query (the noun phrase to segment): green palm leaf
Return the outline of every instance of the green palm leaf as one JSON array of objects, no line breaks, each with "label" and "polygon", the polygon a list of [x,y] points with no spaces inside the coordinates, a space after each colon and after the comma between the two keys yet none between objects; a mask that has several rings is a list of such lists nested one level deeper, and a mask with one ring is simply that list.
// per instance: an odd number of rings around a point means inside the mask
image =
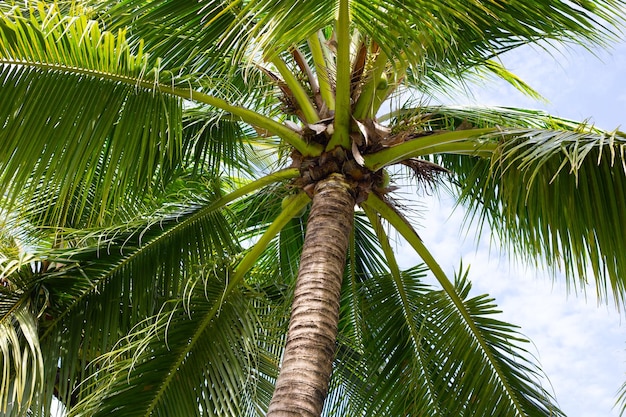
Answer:
[{"label": "green palm leaf", "polygon": [[[470,286],[465,276],[459,277],[455,287],[488,349],[495,362],[488,360],[484,345],[479,343],[455,305],[445,292],[434,290],[422,282],[426,269],[419,267],[401,274],[402,285],[408,295],[411,315],[407,315],[402,301],[389,275],[366,282],[363,294],[363,305],[366,324],[361,369],[362,382],[351,390],[366,391],[369,401],[362,415],[526,415],[531,416],[562,415],[542,386],[538,371],[523,346],[526,342],[517,332],[517,328],[494,317],[497,312],[492,299],[486,296],[468,297]],[[416,338],[413,329],[419,329]]]},{"label": "green palm leaf", "polygon": [[[372,40],[399,68],[409,66],[409,72],[422,91],[433,93],[427,86],[441,86],[466,77],[468,68],[484,65],[499,76],[505,75],[489,59],[521,45],[536,41],[568,41],[585,44],[604,43],[615,36],[614,31],[603,22],[613,22],[622,15],[619,6],[612,1],[586,2],[575,5],[564,2],[533,2],[531,6],[524,3],[512,5],[506,2],[452,2],[434,7],[431,3],[418,1],[373,1],[351,0],[346,3],[352,23],[361,34]],[[119,2],[106,2],[102,8],[113,28],[133,27],[133,36],[146,41],[146,50],[162,58],[168,67],[186,74],[212,74],[231,71],[242,63],[251,65],[256,52],[270,61],[278,55],[309,39],[319,30],[331,31],[341,2],[330,0],[314,2],[300,2],[293,0],[281,0],[259,3],[240,0],[229,2],[215,0],[198,3],[181,3],[174,0],[162,0],[146,3],[141,0],[126,0]],[[523,83],[507,74],[505,78],[529,91]]]},{"label": "green palm leaf", "polygon": [[[293,175],[288,170],[250,183],[229,194],[221,196],[222,190],[210,184],[188,184],[187,197],[178,189],[174,190],[179,203],[175,206],[173,197],[167,198],[168,204],[148,217],[144,217],[116,228],[78,232],[64,236],[65,241],[77,246],[49,252],[58,268],[48,272],[40,284],[44,288],[49,299],[45,309],[47,320],[43,323],[41,337],[48,374],[46,378],[48,399],[53,391],[69,407],[89,393],[81,383],[97,369],[94,360],[109,350],[136,325],[147,317],[155,316],[168,300],[180,298],[197,270],[216,264],[234,266],[239,258],[240,248],[233,234],[238,222],[223,212],[224,206],[249,192]],[[81,334],[79,338],[68,338],[68,334]],[[55,385],[55,379],[66,382]],[[50,364],[63,364],[58,368]]]},{"label": "green palm leaf", "polygon": [[[512,252],[566,273],[571,288],[582,291],[593,276],[598,296],[602,299],[613,297],[618,305],[623,305],[626,286],[623,279],[626,262],[614,229],[623,225],[622,207],[626,207],[623,190],[626,173],[624,154],[626,135],[619,131],[608,132],[587,124],[554,117],[538,111],[508,108],[466,108],[441,106],[394,113],[391,120],[400,129],[409,128],[429,132],[456,130],[470,137],[472,131],[487,127],[496,127],[497,133],[453,144],[446,150],[450,155],[440,154],[432,158],[451,172],[460,188],[460,202],[468,207],[470,219],[477,222],[480,230],[485,224],[507,244]],[[472,148],[472,141],[484,157],[463,156],[461,151]]]},{"label": "green palm leaf", "polygon": [[37,279],[35,272],[41,264],[31,256],[21,254],[16,257],[0,259],[0,367],[3,377],[0,386],[0,408],[6,411],[7,416],[18,416],[24,414],[33,400],[38,399],[44,383],[44,369],[43,355],[38,336],[39,328],[38,320],[42,314],[42,310],[45,306],[47,295],[39,286],[33,291],[32,285]]},{"label": "green palm leaf", "polygon": [[139,85],[141,81],[151,84],[159,80],[157,71],[150,72],[145,56],[141,50],[132,53],[122,31],[116,35],[101,30],[97,23],[82,16],[71,18],[63,17],[53,5],[47,10],[42,7],[27,17],[18,12],[13,16],[3,14],[0,26],[0,87],[3,97],[0,112],[3,128],[0,134],[0,149],[2,173],[0,183],[10,198],[9,202],[14,201],[18,193],[57,196],[56,204],[51,209],[57,219],[64,220],[77,214],[68,212],[67,202],[77,194],[80,208],[88,199],[104,202],[96,210],[101,218],[108,209],[114,209],[127,197],[151,188],[157,174],[165,178],[180,157],[182,104],[180,99]]},{"label": "green palm leaf", "polygon": [[166,307],[153,319],[149,320],[121,342],[120,346],[100,359],[102,367],[89,383],[97,390],[83,403],[72,409],[71,415],[100,416],[115,412],[130,416],[183,414],[188,415],[260,415],[259,408],[263,406],[259,398],[267,398],[273,389],[270,378],[275,374],[277,358],[260,348],[263,332],[256,310],[263,310],[263,299],[254,294],[226,290],[228,278],[224,270],[206,265],[197,281],[173,307]]},{"label": "green palm leaf", "polygon": [[[220,79],[220,75],[192,84],[205,92],[190,90],[188,80],[169,71],[161,71],[161,63],[152,61],[139,42],[134,44],[126,38],[126,31],[121,29],[115,34],[101,29],[100,24],[83,15],[64,17],[55,6],[40,5],[28,15],[19,12],[3,15],[0,27],[0,93],[6,98],[0,106],[0,118],[3,122],[0,150],[2,173],[0,180],[8,195],[7,204],[15,202],[21,192],[36,197],[35,204],[43,207],[44,217],[53,219],[53,224],[77,225],[86,211],[91,223],[102,222],[123,205],[124,200],[146,198],[146,192],[154,193],[168,181],[185,160],[193,160],[197,166],[209,165],[217,172],[224,162],[242,164],[243,154],[237,142],[256,133],[242,130],[238,125],[239,117],[255,119],[264,130],[277,128],[297,142],[300,137],[288,128],[248,110],[235,107],[205,93],[210,91],[252,104],[255,95],[262,97],[271,110],[272,97],[265,93],[268,83],[251,88],[252,77],[249,70],[244,81],[242,73],[220,81],[218,88],[212,81]],[[199,116],[198,109],[183,109],[181,98],[205,101],[239,115],[235,118],[214,109]],[[187,83],[181,89],[173,85],[183,82]],[[247,88],[255,93],[245,95]]]},{"label": "green palm leaf", "polygon": [[[475,357],[466,355],[461,358],[449,353],[441,355],[444,365],[435,366],[437,375],[429,374],[427,354],[412,365],[413,376],[405,378],[412,384],[410,391],[417,391],[414,414],[442,415],[470,413],[484,414],[488,411],[475,411],[474,407],[493,407],[490,413],[511,413],[515,415],[546,415],[554,407],[545,391],[539,386],[532,369],[519,363],[517,368],[506,364],[510,361],[505,355],[521,358],[524,351],[516,352],[516,347],[509,345],[515,337],[502,338],[505,344],[494,350],[492,345],[500,334],[494,329],[483,333],[481,325],[472,314],[472,307],[464,301],[469,291],[469,285],[461,284],[454,286],[449,282],[444,273],[425,248],[411,226],[396,212],[381,200],[370,197],[365,205],[365,210],[373,224],[391,270],[392,287],[397,301],[397,311],[407,322],[406,335],[409,339],[405,341],[394,340],[395,346],[415,346],[420,344],[426,327],[415,323],[426,306],[419,308],[412,305],[416,298],[413,285],[404,282],[387,238],[374,210],[386,218],[408,241],[424,260],[443,287],[441,294],[450,308],[440,320],[433,320],[437,327],[453,325],[454,321],[450,315],[456,316],[460,327],[466,330],[468,339],[452,341],[454,348],[461,346],[464,352],[473,351],[469,345],[473,345],[477,352]],[[468,381],[469,391],[464,393],[463,379],[460,375],[466,374],[459,369],[474,366],[482,368],[476,373],[468,370],[467,375],[472,376],[481,375],[482,380]],[[392,384],[399,384],[404,378],[390,370]],[[445,399],[446,386],[454,386],[450,393],[462,397]],[[392,332],[399,318],[387,325],[387,332]],[[393,367],[408,360],[391,360],[388,365]],[[471,391],[483,388],[492,391],[481,395]],[[433,351],[438,355],[447,348],[433,346]],[[452,331],[444,331],[445,339],[454,339]],[[386,395],[403,389],[395,385]],[[500,329],[512,326],[499,322]],[[411,403],[410,399],[393,405]],[[481,403],[474,395],[487,400]],[[458,364],[447,367],[453,362],[458,358]],[[383,401],[383,397],[373,402],[377,404]],[[427,346],[432,348],[432,342],[427,341]],[[498,350],[503,348],[504,358]],[[423,352],[417,352],[415,356],[422,356]],[[403,412],[397,409],[392,415]],[[382,408],[374,413],[384,412]],[[440,374],[444,378],[437,381]],[[393,353],[387,352],[387,357]]]},{"label": "green palm leaf", "polygon": [[[625,226],[622,213],[626,203],[622,190],[626,181],[626,168],[623,157],[626,137],[620,134],[600,132],[580,132],[530,131],[505,144],[503,151],[492,167],[490,178],[482,184],[475,184],[468,192],[481,199],[485,206],[476,209],[505,240],[518,248],[519,253],[542,260],[555,269],[562,268],[570,277],[579,276],[581,289],[589,277],[595,277],[598,297],[606,299],[612,295],[619,306],[623,305],[626,284],[623,278],[626,264],[620,240],[615,233],[616,228]],[[500,211],[495,214],[496,206]]]},{"label": "green palm leaf", "polygon": [[[175,225],[166,224],[167,230],[148,230],[141,236],[137,233],[131,236],[119,236],[123,241],[93,250],[82,250],[69,261],[76,262],[82,259],[81,268],[72,268],[57,276],[50,277],[44,282],[51,299],[51,307],[47,310],[52,319],[46,326],[42,335],[47,361],[54,363],[60,360],[63,366],[59,369],[61,380],[69,383],[58,387],[59,397],[69,405],[73,405],[71,397],[85,395],[84,389],[76,390],[75,384],[81,381],[94,370],[93,360],[110,349],[115,343],[141,320],[158,312],[163,302],[181,293],[187,283],[189,272],[181,269],[181,263],[201,265],[200,260],[210,257],[220,258],[230,251],[217,230],[225,228],[224,218],[195,220],[194,232],[190,233],[189,225],[174,231]],[[68,339],[65,335],[79,333],[81,338]],[[198,244],[194,239],[200,236],[207,239]],[[152,258],[158,254],[160,261],[155,263]],[[198,221],[204,221],[206,226],[198,227]]]}]

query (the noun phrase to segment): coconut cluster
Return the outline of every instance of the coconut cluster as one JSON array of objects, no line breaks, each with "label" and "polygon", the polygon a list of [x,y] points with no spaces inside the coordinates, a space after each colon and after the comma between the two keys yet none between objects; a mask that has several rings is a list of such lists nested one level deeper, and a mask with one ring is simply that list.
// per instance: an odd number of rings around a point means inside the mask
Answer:
[{"label": "coconut cluster", "polygon": [[343,175],[351,186],[357,204],[366,200],[369,193],[373,191],[380,193],[384,193],[384,170],[373,172],[357,163],[352,153],[340,147],[339,147],[315,157],[305,157],[295,150],[292,153],[292,166],[300,170],[300,177],[295,181],[295,185],[303,190],[312,198],[316,183],[326,178],[333,173],[339,173]]}]

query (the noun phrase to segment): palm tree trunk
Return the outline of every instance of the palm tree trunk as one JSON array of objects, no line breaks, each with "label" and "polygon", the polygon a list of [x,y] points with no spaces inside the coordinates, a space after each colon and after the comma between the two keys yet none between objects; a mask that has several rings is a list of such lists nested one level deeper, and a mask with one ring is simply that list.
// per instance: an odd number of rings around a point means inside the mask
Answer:
[{"label": "palm tree trunk", "polygon": [[349,186],[342,175],[334,174],[317,184],[309,217],[295,292],[282,366],[268,412],[267,417],[320,417],[327,393],[335,351],[338,321],[341,286],[350,234],[352,229],[355,200]]}]

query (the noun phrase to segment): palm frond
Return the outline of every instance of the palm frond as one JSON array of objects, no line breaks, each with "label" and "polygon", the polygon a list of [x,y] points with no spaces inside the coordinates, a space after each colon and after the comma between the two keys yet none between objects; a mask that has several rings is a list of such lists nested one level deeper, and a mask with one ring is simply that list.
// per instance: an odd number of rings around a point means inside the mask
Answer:
[{"label": "palm frond", "polygon": [[[277,128],[288,141],[295,140],[305,154],[307,146],[296,132],[270,118],[231,104],[207,93],[236,97],[241,104],[252,105],[252,98],[245,91],[257,92],[269,110],[277,106],[263,90],[247,84],[241,73],[228,79],[217,76],[194,83],[162,68],[161,64],[152,62],[139,44],[132,44],[123,28],[114,33],[103,30],[98,22],[88,19],[86,15],[65,16],[54,5],[46,6],[42,4],[28,15],[17,12],[2,17],[0,28],[0,92],[5,98],[0,106],[0,118],[3,124],[0,151],[2,158],[0,183],[6,191],[8,204],[15,202],[19,194],[34,196],[48,212],[43,214],[61,224],[70,224],[88,208],[99,222],[130,198],[140,198],[160,188],[182,164],[192,159],[198,164],[235,161],[246,154],[234,151],[233,143],[251,137],[252,130],[243,130],[238,124],[242,117],[270,134]],[[193,109],[183,109],[183,98],[221,108],[204,115],[204,124]],[[209,134],[211,140],[222,145],[212,150],[229,150],[231,158],[206,160]]]},{"label": "palm frond", "polygon": [[[375,42],[392,61],[408,62],[415,77],[424,80],[432,79],[434,85],[448,77],[459,79],[463,69],[479,64],[515,47],[540,40],[545,41],[544,48],[552,41],[567,41],[584,44],[602,44],[617,34],[611,25],[623,21],[620,6],[609,0],[571,4],[566,2],[526,1],[513,5],[500,1],[449,2],[443,5],[417,1],[389,1],[353,0],[346,3],[352,26],[361,34]],[[330,0],[307,2],[286,0],[258,3],[240,0],[229,2],[216,0],[182,5],[174,0],[161,0],[147,4],[139,0],[127,0],[120,2],[106,2],[103,8],[107,20],[111,21],[114,28],[132,26],[137,37],[148,40],[147,49],[162,57],[168,66],[185,71],[207,73],[215,70],[216,55],[224,57],[236,68],[243,62],[250,66],[250,56],[263,56],[270,60],[323,29],[329,34],[334,29],[341,2]],[[333,49],[335,40],[329,36],[327,40]]]},{"label": "palm frond", "polygon": [[[181,231],[173,232],[171,224],[168,231],[159,235],[154,231],[148,231],[141,237],[147,240],[144,247],[137,242],[138,236],[134,235],[132,240],[102,248],[100,254],[85,251],[71,259],[75,262],[82,258],[82,268],[75,267],[46,279],[45,285],[50,294],[51,305],[47,312],[51,317],[50,323],[46,323],[42,337],[45,348],[47,370],[61,362],[59,370],[60,380],[66,382],[57,387],[59,398],[70,407],[76,399],[86,394],[78,384],[95,369],[93,360],[108,350],[139,321],[156,313],[164,301],[180,293],[184,289],[189,273],[202,264],[199,260],[193,263],[191,259],[222,259],[228,251],[228,244],[216,232],[208,232],[206,227],[225,229],[225,220],[206,219],[208,226],[198,228],[192,236],[201,236],[208,239],[197,243],[181,237]],[[67,334],[80,334],[79,338],[67,338]],[[160,256],[159,261],[154,263],[155,253]],[[48,395],[54,387],[48,386]],[[218,243],[211,239],[221,239]]]},{"label": "palm frond", "polygon": [[[541,384],[537,368],[524,348],[526,342],[517,332],[517,328],[494,317],[497,312],[493,300],[486,296],[468,297],[470,286],[463,275],[459,277],[455,287],[476,327],[488,344],[477,343],[476,334],[465,324],[465,319],[445,292],[434,290],[422,282],[426,271],[425,267],[418,267],[400,274],[411,305],[411,315],[406,314],[398,291],[389,275],[365,282],[363,306],[367,325],[363,347],[362,386],[351,389],[367,393],[363,396],[370,399],[362,415],[464,415],[531,416],[562,415]],[[411,328],[419,328],[419,339],[414,339]],[[493,363],[488,357],[495,358]]]},{"label": "palm frond", "polygon": [[172,307],[166,307],[155,317],[144,322],[115,349],[97,360],[102,366],[88,383],[96,389],[88,399],[71,410],[70,415],[104,416],[114,412],[128,416],[184,414],[189,415],[233,415],[252,416],[261,415],[266,405],[262,399],[270,396],[273,386],[267,381],[275,373],[277,357],[261,348],[263,333],[257,311],[268,311],[259,295],[234,290],[228,291],[228,271],[207,266],[200,273],[200,277]]},{"label": "palm frond", "polygon": [[624,415],[626,412],[626,383],[624,383],[620,389],[619,397],[616,406],[619,406],[621,409],[620,413],[620,417]]},{"label": "palm frond", "polygon": [[[603,42],[595,24],[598,20],[612,21],[619,20],[619,8],[611,2],[588,3],[580,7],[565,3],[537,2],[519,2],[513,5],[504,2],[456,1],[437,6],[419,1],[391,1],[379,2],[353,1],[352,6],[354,19],[361,31],[369,34],[385,51],[388,56],[397,56],[402,53],[417,63],[424,62],[434,64],[442,68],[447,66],[449,71],[454,69],[455,64],[494,56],[523,44],[540,39],[548,41],[552,39]],[[554,20],[544,18],[554,12]],[[607,26],[599,26],[605,30]]]},{"label": "palm frond", "polygon": [[[158,177],[165,178],[180,158],[182,99],[137,85],[140,79],[158,80],[158,73],[147,74],[146,58],[140,50],[133,55],[122,31],[115,35],[101,30],[96,22],[88,20],[85,16],[66,18],[52,5],[47,9],[41,5],[39,11],[27,16],[17,13],[13,16],[2,16],[0,27],[0,93],[3,97],[0,114],[3,127],[0,137],[1,168],[0,183],[8,196],[9,204],[20,193],[57,196],[56,204],[50,208],[59,220],[72,216],[65,202],[78,195],[79,202],[103,201],[96,213],[103,215],[106,210],[113,209],[130,195],[138,195],[152,188]],[[94,189],[96,195],[87,194]]]},{"label": "palm frond", "polygon": [[[180,294],[194,265],[201,265],[211,259],[227,259],[236,252],[237,246],[227,219],[213,211],[203,212],[201,204],[181,212],[171,214],[157,222],[151,221],[147,227],[119,231],[101,242],[95,241],[88,246],[56,252],[56,261],[64,266],[56,273],[48,275],[43,284],[50,295],[50,305],[47,311],[51,319],[45,323],[42,338],[45,348],[47,369],[54,368],[60,362],[59,381],[68,381],[56,387],[60,399],[68,405],[81,396],[81,389],[76,387],[94,368],[91,361],[109,349],[139,321],[156,313],[164,301]],[[54,388],[54,378],[47,388],[49,395]],[[82,335],[78,338],[65,338],[67,333]]]},{"label": "palm frond", "polygon": [[31,256],[22,254],[14,258],[5,258],[0,261],[0,368],[2,372],[2,383],[0,383],[0,411],[6,416],[19,416],[24,414],[38,397],[44,383],[44,367],[42,351],[39,340],[39,328],[38,321],[45,305],[47,295],[36,283],[36,273],[37,265],[41,266],[40,262]]},{"label": "palm frond", "polygon": [[[429,291],[424,305],[415,311],[429,311],[420,323],[422,359],[424,368],[418,370],[427,374],[432,403],[428,406],[436,405],[435,414],[448,415],[561,415],[537,377],[537,369],[519,342],[525,342],[516,331],[515,326],[499,321],[492,316],[497,312],[492,300],[485,296],[467,299],[470,285],[460,276],[456,288],[481,335],[486,342],[489,353],[482,351],[486,348],[476,340],[476,335],[463,324],[465,320],[444,291]],[[412,368],[399,361],[389,361],[388,372],[381,372],[384,379],[395,374],[396,378],[389,378],[391,393],[394,387],[401,390],[399,382],[404,378],[398,376]],[[402,357],[405,353],[389,344],[387,353]],[[392,329],[388,323],[380,327],[388,338]],[[403,389],[405,394],[409,394],[413,382]],[[420,288],[415,284],[407,284],[407,288]],[[427,388],[418,380],[422,390]],[[420,406],[419,400],[415,399],[416,406]],[[495,358],[495,363],[490,360],[486,357]],[[458,348],[458,354],[451,353]],[[381,303],[375,303],[373,309]]]},{"label": "palm frond", "polygon": [[586,130],[576,131],[537,130],[522,132],[504,132],[511,140],[505,142],[501,154],[494,159],[489,171],[489,178],[482,184],[475,183],[467,192],[482,201],[482,207],[473,206],[506,241],[519,248],[518,253],[540,259],[555,268],[562,268],[569,277],[578,276],[582,288],[590,277],[594,277],[597,294],[602,300],[613,296],[618,306],[623,306],[626,294],[626,282],[624,278],[626,264],[621,239],[614,233],[625,225],[622,214],[626,201],[623,191],[626,181],[626,162],[624,156],[626,145],[626,134]]},{"label": "palm frond", "polygon": [[[58,249],[48,254],[59,268],[46,274],[41,284],[49,295],[49,304],[45,311],[51,317],[45,323],[42,333],[47,371],[58,373],[59,384],[54,384],[54,374],[46,379],[47,384],[46,399],[54,392],[69,408],[88,394],[82,382],[97,370],[95,359],[109,350],[136,325],[146,318],[156,315],[167,300],[180,298],[196,273],[209,265],[228,269],[237,264],[242,250],[234,232],[240,225],[224,208],[228,203],[265,186],[292,176],[291,170],[287,170],[287,175],[278,173],[241,186],[234,191],[223,195],[222,184],[205,184],[203,189],[197,187],[191,193],[193,198],[185,198],[181,193],[175,196],[183,199],[178,207],[173,203],[174,199],[168,197],[169,204],[149,217],[145,217],[115,228],[83,232],[65,236],[64,240],[77,246]],[[79,338],[67,338],[66,334],[80,334]],[[228,283],[235,288],[239,286],[232,281]]]},{"label": "palm frond", "polygon": [[[527,399],[531,404],[531,409],[535,406],[540,410],[548,410],[552,407],[544,392],[530,380],[532,376],[524,372],[528,369],[522,365],[520,372],[502,365],[499,353],[490,347],[491,342],[489,334],[483,334],[479,325],[472,316],[472,312],[464,300],[467,294],[463,291],[461,292],[455,287],[407,220],[393,208],[389,202],[380,197],[371,194],[364,204],[368,209],[376,212],[390,223],[406,240],[423,260],[431,272],[443,288],[442,292],[458,315],[459,320],[463,323],[484,360],[484,365],[491,369],[492,375],[509,405],[502,405],[498,400],[492,405],[498,409],[502,406],[501,410],[524,415]],[[519,374],[521,379],[513,382],[507,374],[511,369]],[[406,291],[403,286],[397,291],[401,300],[407,303]],[[397,274],[392,274],[398,282]],[[433,392],[439,392],[438,388]]]},{"label": "palm frond", "polygon": [[433,159],[454,174],[461,189],[460,202],[469,208],[469,220],[477,222],[479,227],[488,226],[512,252],[553,269],[564,271],[572,289],[583,291],[593,277],[598,296],[602,299],[613,297],[618,306],[623,305],[626,289],[626,284],[623,279],[626,263],[620,241],[613,231],[625,224],[621,213],[626,204],[623,188],[626,178],[626,135],[619,131],[604,131],[592,125],[554,117],[539,111],[509,108],[424,107],[416,113],[398,112],[392,119],[399,127],[421,130],[454,130],[485,127],[495,127],[498,133],[476,139],[478,143],[491,142],[491,155],[484,153],[485,158],[459,155],[452,147],[448,155],[437,155]]}]

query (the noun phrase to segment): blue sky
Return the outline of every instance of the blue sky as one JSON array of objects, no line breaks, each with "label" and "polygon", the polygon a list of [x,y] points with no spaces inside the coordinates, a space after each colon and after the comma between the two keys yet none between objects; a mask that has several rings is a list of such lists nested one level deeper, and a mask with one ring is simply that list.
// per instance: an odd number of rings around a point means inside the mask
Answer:
[{"label": "blue sky", "polygon": [[[533,341],[530,350],[538,359],[549,378],[545,386],[551,386],[562,409],[569,417],[619,417],[619,410],[614,407],[617,392],[626,378],[626,335],[623,317],[612,305],[598,305],[592,285],[587,290],[587,294],[568,294],[562,278],[554,280],[548,273],[517,263],[491,243],[486,233],[477,246],[473,234],[462,233],[463,212],[452,210],[450,201],[428,201],[428,212],[421,222],[420,235],[450,274],[458,269],[459,259],[469,266],[475,294],[490,293],[503,310],[502,319],[521,326],[521,332]],[[474,89],[473,98],[462,98],[461,104],[511,106],[542,109],[561,117],[589,121],[604,129],[612,130],[621,125],[626,130],[626,41],[614,46],[610,52],[594,51],[597,56],[581,48],[564,48],[549,54],[538,48],[521,48],[503,57],[503,63],[550,101],[540,102],[527,98],[504,83],[487,83]],[[401,258],[405,267],[419,261],[408,248],[400,247]]]}]

